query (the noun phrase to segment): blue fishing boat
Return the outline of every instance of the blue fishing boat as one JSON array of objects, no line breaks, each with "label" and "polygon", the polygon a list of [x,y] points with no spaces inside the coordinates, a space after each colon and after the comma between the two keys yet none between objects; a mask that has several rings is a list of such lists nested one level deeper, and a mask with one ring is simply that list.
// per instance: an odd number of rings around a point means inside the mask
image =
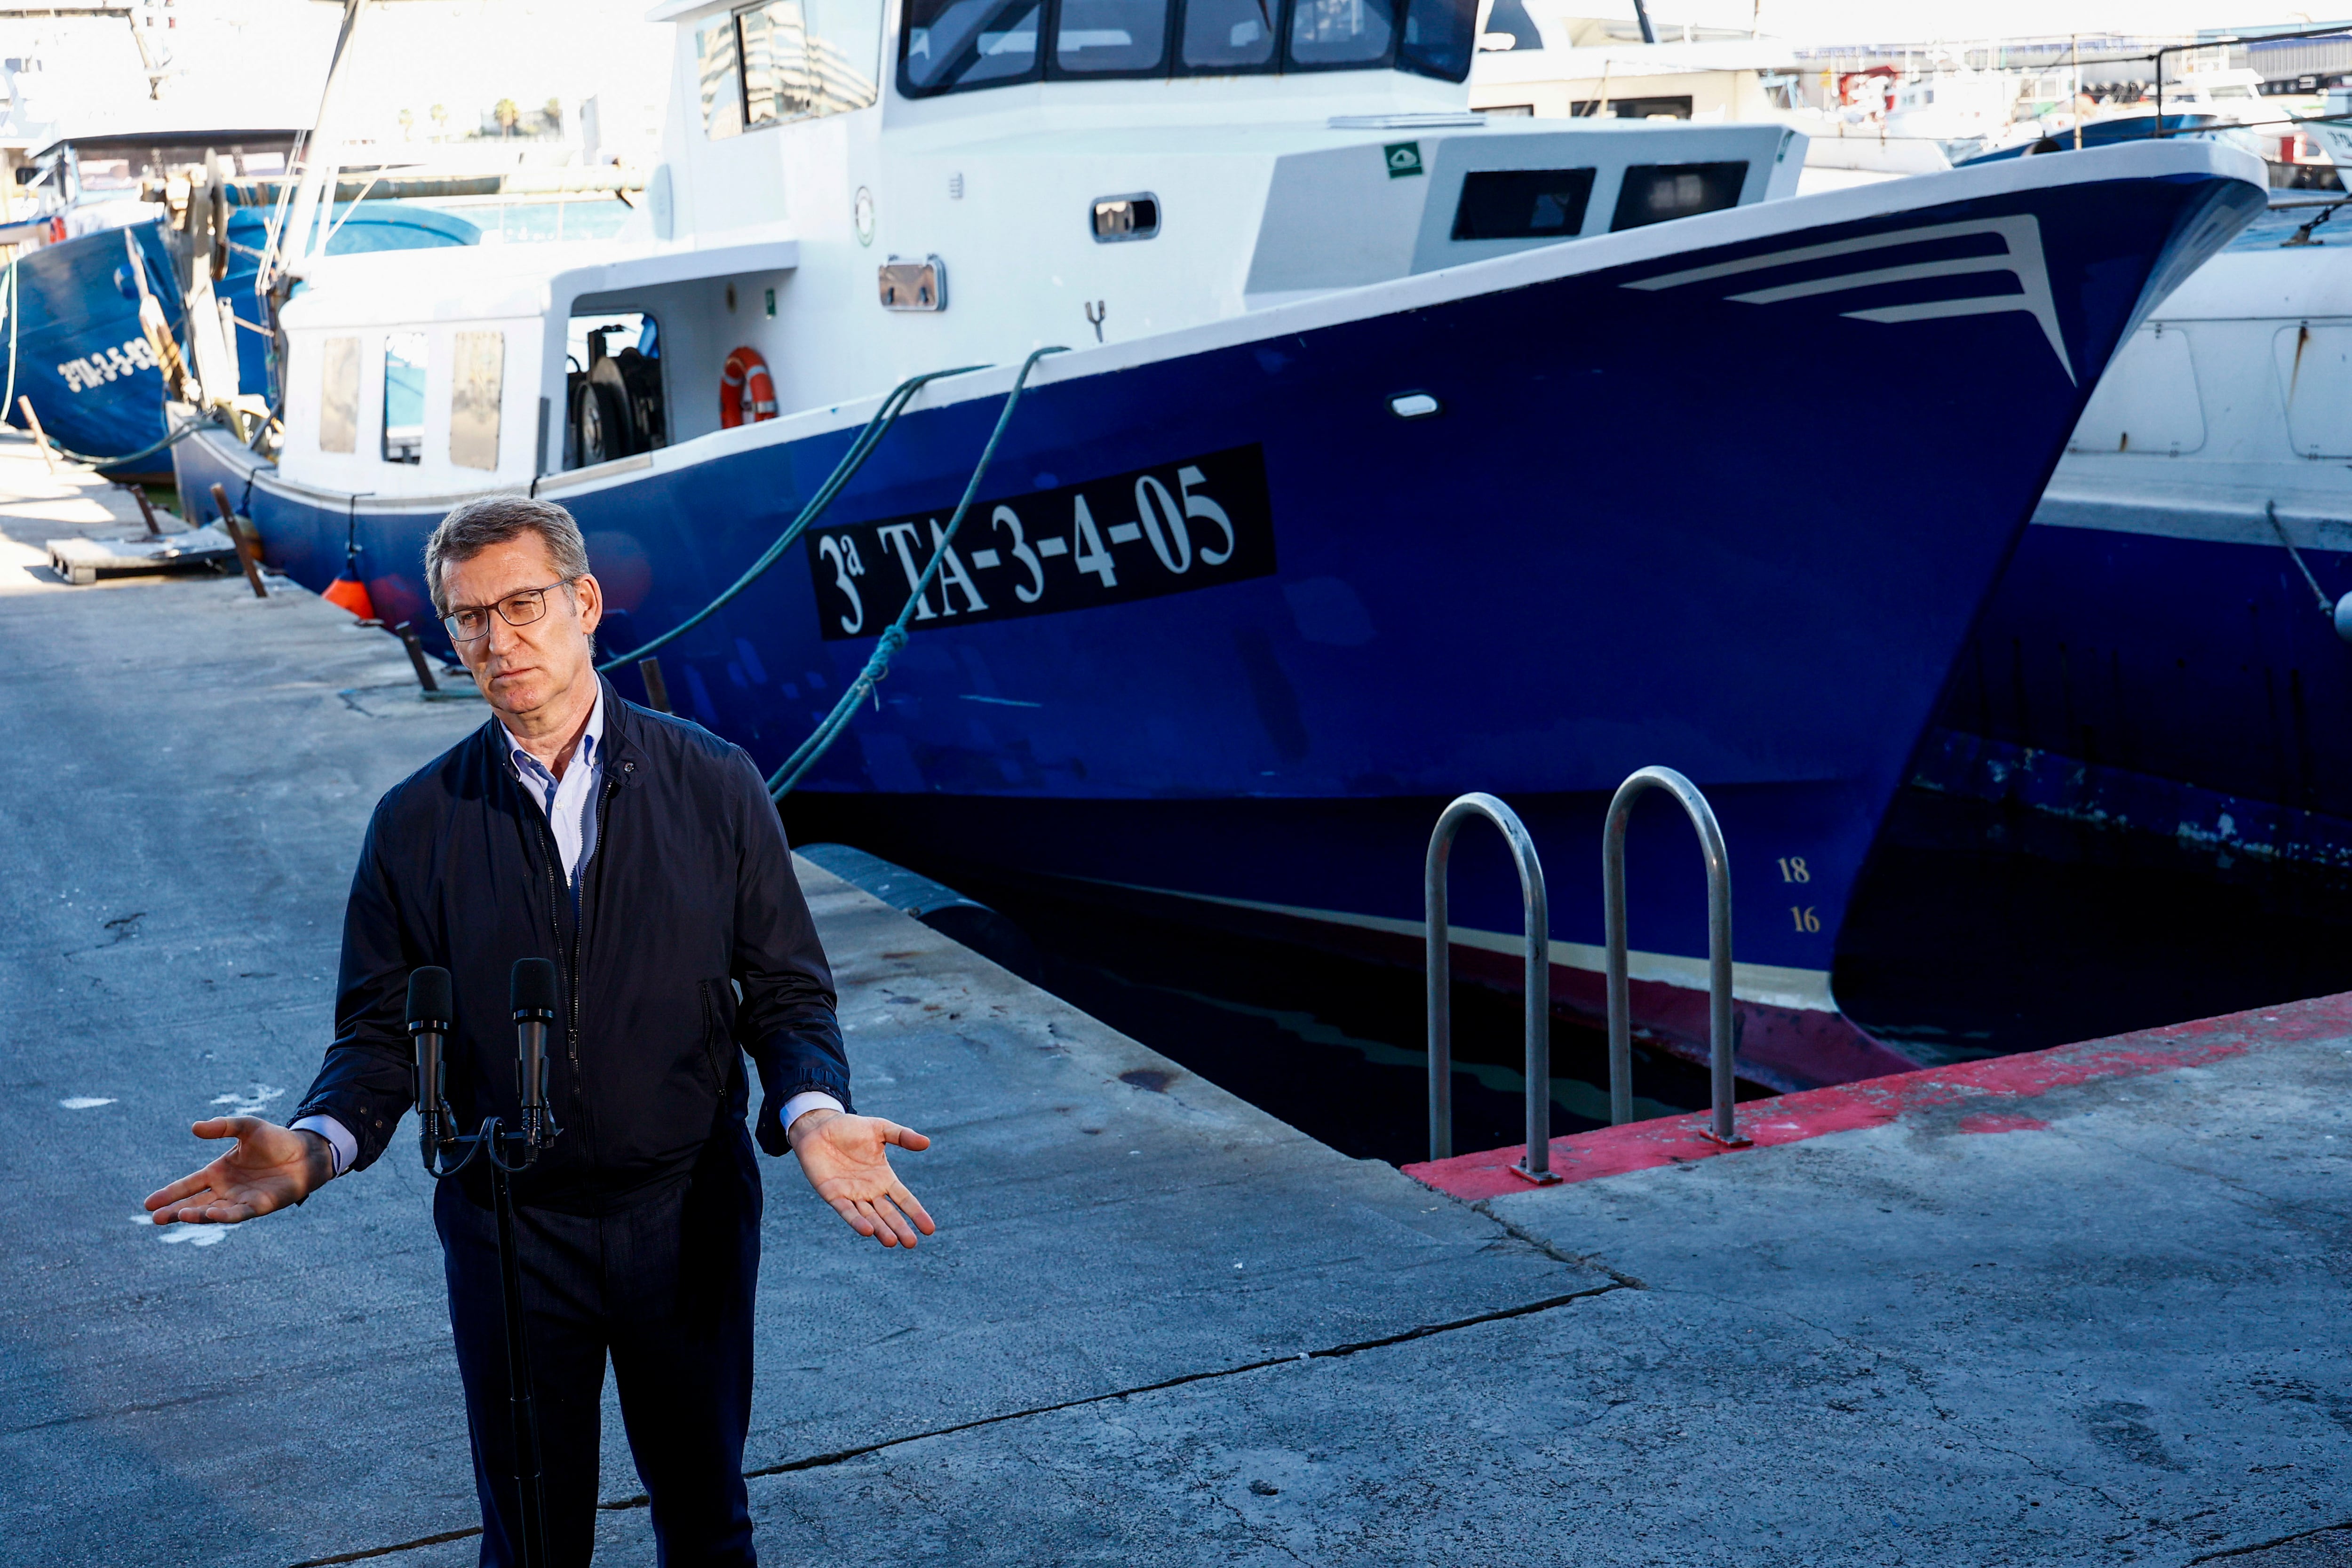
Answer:
[{"label": "blue fishing boat", "polygon": [[[217,374],[207,401],[252,395],[266,408],[272,401],[270,312],[259,289],[258,268],[268,246],[273,193],[284,184],[295,132],[176,131],[73,137],[45,146],[26,166],[36,212],[11,231],[26,248],[14,264],[16,312],[8,365],[16,395],[28,399],[46,433],[75,453],[105,460],[111,475],[167,471],[164,355],[192,356],[202,332],[234,349],[234,376]],[[403,202],[349,202],[328,214],[327,254],[474,245],[481,231],[461,216]],[[192,321],[192,291],[217,319]],[[23,415],[12,396],[7,416],[21,426]],[[197,268],[205,268],[205,288],[192,290]]]},{"label": "blue fishing boat", "polygon": [[1963,166],[2068,151],[2091,150],[2146,140],[2195,137],[2221,141],[2260,156],[2263,139],[2239,122],[2210,112],[2123,115],[2086,121],[2078,128],[1978,154],[1966,160]]},{"label": "blue fishing boat", "polygon": [[[283,314],[290,352],[283,445],[264,455],[208,431],[175,448],[183,488],[225,483],[281,568],[321,586],[355,545],[373,604],[446,648],[418,574],[424,535],[463,496],[529,489],[574,510],[612,609],[601,639],[617,656],[688,622],[776,542],[904,377],[981,364],[922,385],[826,511],[765,575],[659,653],[678,708],[777,767],[823,720],[904,609],[913,632],[886,681],[787,802],[790,821],[913,861],[992,866],[1239,927],[1278,926],[1418,961],[1422,850],[1444,800],[1483,787],[1518,807],[1551,869],[1553,994],[1572,1009],[1600,1005],[1599,824],[1612,788],[1643,763],[1677,766],[1712,798],[1734,855],[1741,1072],[1780,1087],[1848,1079],[1908,1064],[1840,1013],[1829,982],[1851,889],[1958,653],[2107,359],[2160,299],[2263,205],[2260,163],[2211,142],[2156,142],[1793,198],[1803,141],[1782,127],[1489,120],[1464,111],[1475,6],[1441,0],[1174,8],[1145,0],[916,4],[887,38],[876,13],[673,4],[684,82],[646,244],[320,261]],[[1705,1037],[1704,889],[1687,829],[1662,810],[1634,826],[1631,919],[1636,1019],[1675,1049]],[[1514,966],[1519,897],[1502,858],[1464,847],[1454,927],[1469,968]],[[1762,398],[1746,367],[1893,361],[1911,374]],[[1003,433],[960,534],[944,531],[1001,416]]]},{"label": "blue fishing boat", "polygon": [[185,345],[185,245],[175,246],[168,226],[167,187],[178,178],[184,209],[188,175],[211,155],[217,169],[251,177],[283,176],[296,133],[285,131],[223,130],[76,135],[44,145],[18,172],[32,209],[3,237],[21,247],[0,300],[10,315],[6,420],[25,424],[18,398],[28,399],[46,433],[72,451],[104,459],[130,459],[109,472],[165,471],[163,331]]},{"label": "blue fishing boat", "polygon": [[[169,467],[157,447],[164,434],[165,387],[161,361],[141,321],[142,290],[155,296],[165,319],[177,319],[180,295],[161,226],[148,223],[95,232],[31,250],[15,261],[8,386],[30,402],[46,433],[73,452],[108,458],[129,458],[132,466],[156,471]],[[11,399],[10,422],[24,427],[22,409]]]}]

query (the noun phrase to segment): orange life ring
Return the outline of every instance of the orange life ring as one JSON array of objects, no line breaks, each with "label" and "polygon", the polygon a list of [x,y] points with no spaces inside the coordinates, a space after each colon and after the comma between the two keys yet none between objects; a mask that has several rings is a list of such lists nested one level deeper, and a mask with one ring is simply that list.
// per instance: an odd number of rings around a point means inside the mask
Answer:
[{"label": "orange life ring", "polygon": [[761,353],[747,345],[735,349],[727,359],[722,374],[720,413],[721,427],[734,428],[749,420],[754,423],[774,418],[780,412],[769,370]]}]

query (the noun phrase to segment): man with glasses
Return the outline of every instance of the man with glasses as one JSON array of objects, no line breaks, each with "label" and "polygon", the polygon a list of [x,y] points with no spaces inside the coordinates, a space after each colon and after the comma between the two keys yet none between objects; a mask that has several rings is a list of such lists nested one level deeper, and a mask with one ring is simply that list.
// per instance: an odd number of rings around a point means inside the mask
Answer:
[{"label": "man with glasses", "polygon": [[[195,1123],[197,1137],[236,1140],[231,1151],[145,1200],[156,1223],[235,1224],[299,1203],[328,1181],[382,1156],[413,1096],[404,995],[410,972],[428,963],[451,971],[456,1016],[447,1042],[449,1098],[466,1131],[490,1114],[513,1126],[520,1110],[507,985],[517,958],[549,958],[560,973],[562,1018],[549,1033],[549,1110],[562,1134],[513,1184],[551,1562],[585,1564],[593,1549],[603,1376],[608,1357],[665,1564],[753,1563],[741,1458],[751,1410],[752,1310],[762,1197],[746,1122],[748,1052],[764,1089],[757,1142],[772,1156],[793,1151],[807,1179],[861,1236],[911,1248],[934,1225],[888,1166],[887,1146],[920,1151],[929,1140],[893,1122],[854,1114],[830,973],[761,778],[743,752],[693,724],[625,702],[595,672],[593,637],[604,607],[579,530],[562,507],[506,495],[462,504],[441,522],[425,548],[425,580],[454,644],[493,712],[481,729],[388,793],[374,810],[347,907],[333,1044],[289,1127],[240,1115]],[[435,1206],[484,1521],[483,1563],[513,1563],[520,1540],[495,1223],[479,1164],[438,1186]]]}]

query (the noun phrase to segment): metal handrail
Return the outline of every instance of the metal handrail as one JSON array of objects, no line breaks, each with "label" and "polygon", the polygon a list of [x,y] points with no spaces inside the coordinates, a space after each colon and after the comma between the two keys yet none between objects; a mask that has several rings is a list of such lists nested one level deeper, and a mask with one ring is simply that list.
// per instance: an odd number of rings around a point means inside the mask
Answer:
[{"label": "metal handrail", "polygon": [[1482,816],[1501,830],[1517,869],[1523,896],[1525,941],[1525,992],[1526,1156],[1513,1171],[1541,1185],[1560,1180],[1549,1168],[1549,1020],[1548,899],[1539,858],[1524,824],[1505,802],[1486,793],[1470,793],[1454,799],[1440,816],[1428,846],[1424,880],[1426,931],[1430,1160],[1442,1160],[1452,1155],[1450,937],[1447,917],[1447,868],[1454,840],[1464,821]]},{"label": "metal handrail", "polygon": [[1654,765],[1638,770],[1621,784],[1609,807],[1602,836],[1611,1111],[1612,1126],[1633,1120],[1630,1009],[1626,929],[1625,842],[1632,807],[1642,795],[1654,788],[1666,790],[1683,805],[1699,837],[1707,876],[1712,1122],[1705,1136],[1727,1146],[1743,1146],[1751,1142],[1737,1133],[1735,1113],[1731,895],[1727,854],[1718,822],[1702,793],[1685,777],[1673,769]]}]

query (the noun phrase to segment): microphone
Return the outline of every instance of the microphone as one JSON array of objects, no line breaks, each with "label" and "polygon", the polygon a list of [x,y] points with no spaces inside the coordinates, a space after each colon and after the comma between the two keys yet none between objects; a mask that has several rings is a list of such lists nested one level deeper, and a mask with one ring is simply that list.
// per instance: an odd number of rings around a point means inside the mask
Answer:
[{"label": "microphone", "polygon": [[554,964],[542,957],[518,959],[511,971],[510,994],[514,1020],[518,1026],[518,1076],[524,1129],[529,1146],[535,1151],[542,1145],[546,1095],[546,1048],[548,1029],[559,1017],[558,979]]},{"label": "microphone", "polygon": [[407,1001],[407,1018],[415,1056],[415,1106],[421,1121],[420,1150],[426,1167],[433,1168],[436,1147],[444,1141],[440,1112],[444,1099],[443,1050],[454,1013],[450,973],[440,966],[421,966],[411,973]]}]

